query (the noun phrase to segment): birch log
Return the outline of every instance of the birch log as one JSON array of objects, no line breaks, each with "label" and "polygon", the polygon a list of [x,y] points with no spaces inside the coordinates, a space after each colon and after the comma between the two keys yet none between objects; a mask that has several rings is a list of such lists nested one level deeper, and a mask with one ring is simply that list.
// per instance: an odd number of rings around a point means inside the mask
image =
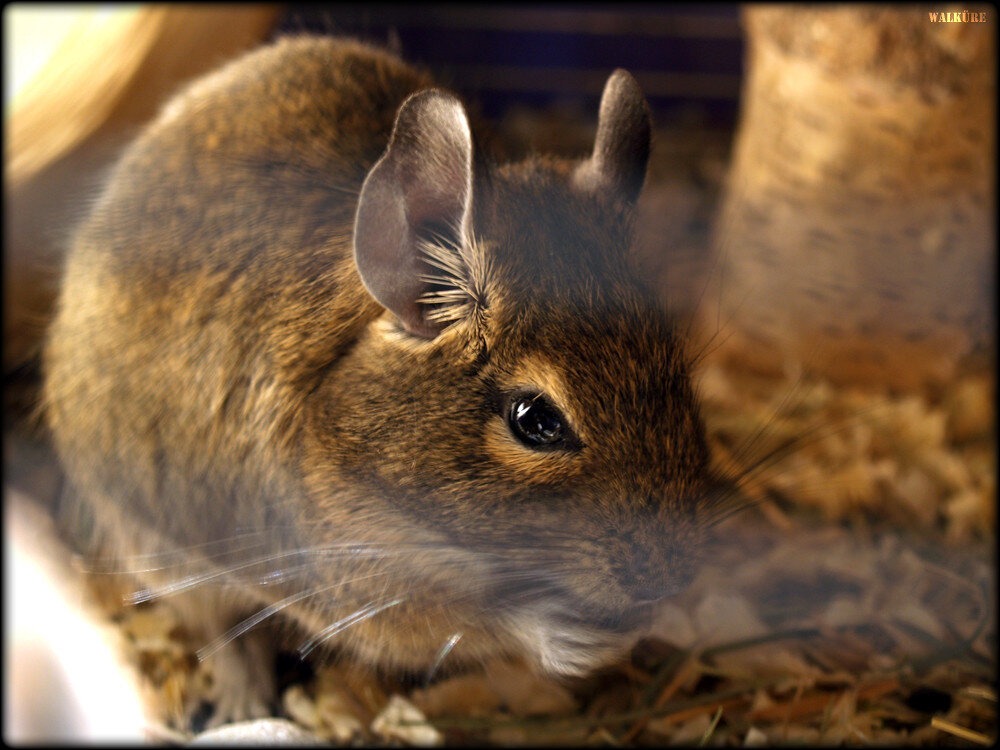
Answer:
[{"label": "birch log", "polygon": [[771,370],[797,363],[839,382],[875,381],[905,388],[949,380],[963,361],[988,348],[992,339],[994,290],[995,8],[981,9],[983,20],[934,21],[925,7],[895,6],[750,6],[742,12],[748,46],[741,115],[726,189],[714,233],[713,291],[701,309],[702,331],[723,341],[714,356],[757,369]]}]

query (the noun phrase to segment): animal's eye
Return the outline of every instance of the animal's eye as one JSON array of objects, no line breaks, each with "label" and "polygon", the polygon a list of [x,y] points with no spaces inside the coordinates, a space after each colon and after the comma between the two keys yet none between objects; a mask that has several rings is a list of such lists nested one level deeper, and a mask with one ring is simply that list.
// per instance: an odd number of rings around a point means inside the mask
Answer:
[{"label": "animal's eye", "polygon": [[511,431],[522,443],[532,448],[551,448],[564,446],[570,436],[570,432],[561,413],[542,394],[523,394],[515,396],[511,401],[507,418]]}]

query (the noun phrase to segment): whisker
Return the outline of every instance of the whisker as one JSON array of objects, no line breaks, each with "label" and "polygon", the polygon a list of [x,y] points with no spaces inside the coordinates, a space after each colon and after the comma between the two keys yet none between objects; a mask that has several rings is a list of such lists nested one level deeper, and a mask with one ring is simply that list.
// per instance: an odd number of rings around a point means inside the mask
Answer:
[{"label": "whisker", "polygon": [[197,586],[233,573],[253,566],[303,553],[299,551],[281,553],[274,555],[269,555],[235,566],[221,570],[189,576],[171,584],[168,584],[157,589],[144,588],[125,596],[125,603],[133,605],[175,594],[188,590]]},{"label": "whisker", "polygon": [[285,598],[274,604],[269,605],[260,610],[196,651],[196,656],[201,663],[223,647],[236,639],[258,624],[291,605],[334,587],[330,586],[317,589],[310,589]]},{"label": "whisker", "polygon": [[[887,403],[878,403],[868,408],[859,410],[849,415],[839,422],[817,424],[798,435],[787,439],[745,468],[739,477],[740,481],[752,477],[773,465],[793,452],[814,444],[846,430],[853,426],[861,416],[874,413],[881,408],[887,408],[891,405]],[[827,433],[822,430],[827,427],[831,428]]]},{"label": "whisker", "polygon": [[[725,473],[729,474],[738,469],[756,443],[765,437],[783,421],[789,418],[783,414],[791,398],[802,386],[804,382],[804,376],[800,373],[799,377],[785,392],[779,403],[770,409],[770,414],[757,426],[752,434],[744,438],[736,448],[729,455],[722,469]],[[806,392],[800,396],[799,403],[803,403],[810,393]],[[813,388],[818,387],[814,383]]]},{"label": "whisker", "polygon": [[249,585],[259,586],[263,587],[277,584],[292,578],[292,574],[308,570],[313,566],[308,563],[304,564],[275,569],[259,576],[252,581],[245,581]]},{"label": "whisker", "polygon": [[[729,243],[721,246],[721,253],[717,249],[713,256],[711,266],[705,273],[701,291],[694,307],[691,312],[685,338],[690,338],[691,327],[697,318],[705,297],[705,293],[711,284],[714,276],[718,273],[718,303],[721,308],[721,303],[725,265],[729,250]],[[712,232],[716,236],[720,236],[721,231],[736,220],[731,212],[717,218],[717,229]],[[716,334],[720,329],[718,322],[721,317],[721,311],[717,309],[716,322]],[[716,244],[713,238],[709,244]]]},{"label": "whisker", "polygon": [[462,631],[449,636],[445,643],[438,652],[434,661],[425,676],[424,681],[424,686],[427,687],[447,656],[453,649],[463,636]]},{"label": "whisker", "polygon": [[354,625],[370,618],[384,611],[405,601],[406,597],[401,597],[380,605],[375,602],[370,603],[361,609],[323,629],[313,637],[298,647],[299,657],[304,658],[323,642]]},{"label": "whisker", "polygon": [[[780,471],[768,474],[766,480],[760,476],[764,468],[754,476],[748,479],[752,482],[761,481],[761,485],[754,487],[755,498],[742,493],[748,482],[743,480],[738,488],[729,487],[723,497],[713,501],[714,506],[710,516],[703,519],[707,526],[714,526],[735,514],[756,506],[765,501],[767,488],[772,487],[785,496],[797,496],[801,498],[817,497],[819,492],[836,493],[854,485],[853,479],[833,475],[820,481],[804,482],[797,482],[790,487],[781,487],[776,481],[786,476],[794,476],[794,471]],[[726,505],[726,501],[739,494],[739,502],[732,505]],[[845,497],[841,493],[830,497]]]},{"label": "whisker", "polygon": [[[696,368],[706,359],[712,354],[723,346],[736,332],[736,328],[731,325],[735,312],[724,326],[711,335],[708,339],[695,354],[690,357],[689,364],[690,368]],[[728,331],[721,340],[715,341],[719,336],[728,327]]]},{"label": "whisker", "polygon": [[[310,548],[270,554],[233,566],[219,570],[193,575],[153,590],[145,588],[124,597],[125,603],[133,605],[182,592],[200,585],[255,566],[299,555],[306,556],[325,556],[333,554],[345,555],[359,555],[366,551],[358,549],[358,545],[347,545],[347,549],[333,548]],[[372,557],[390,556],[381,551],[378,555],[367,554]]]},{"label": "whisker", "polygon": [[[260,541],[204,557],[208,561],[214,561],[220,558],[242,552],[265,545],[267,541],[266,535],[278,528],[295,528],[290,527],[273,527],[267,531],[256,531],[199,544],[174,548],[168,551],[102,558],[90,558],[78,560],[77,564],[83,572],[101,575],[134,575],[143,573],[156,572],[190,562],[187,553],[200,549],[230,542],[236,539],[255,536],[266,537]],[[383,546],[389,549],[388,545],[380,545],[364,542],[341,542],[308,549],[332,549],[345,548],[345,554],[353,554],[361,548],[374,548]],[[164,565],[160,567],[132,568],[124,568],[118,567],[133,561],[167,559],[172,557],[184,558],[180,564]],[[398,545],[393,545],[392,550],[398,549]]]},{"label": "whisker", "polygon": [[[859,419],[867,415],[877,414],[880,409],[890,408],[891,402],[879,402],[865,408],[858,409],[832,424],[825,422],[818,423],[794,436],[785,439],[747,466],[739,467],[738,471],[728,470],[727,491],[710,499],[716,513],[722,514],[717,517],[711,515],[703,519],[708,526],[715,525],[735,513],[759,504],[760,500],[741,498],[740,503],[734,506],[727,505],[728,501],[740,492],[741,488],[749,483],[761,478],[763,474],[786,458],[807,447],[822,441],[846,430],[859,423]],[[740,461],[730,460],[726,464],[738,464]]]},{"label": "whisker", "polygon": [[382,572],[360,577],[322,587],[310,589],[287,597],[275,603],[268,605],[236,625],[196,652],[197,658],[201,661],[205,660],[229,643],[233,641],[260,623],[290,606],[303,600],[346,585],[385,574]]},{"label": "whisker", "polygon": [[746,498],[735,504],[724,508],[719,511],[705,520],[704,524],[706,528],[712,528],[720,524],[727,519],[752,507],[754,507],[758,504],[757,500]]},{"label": "whisker", "polygon": [[[80,570],[87,573],[102,575],[127,575],[161,571],[171,567],[176,567],[178,564],[165,564],[155,567],[120,569],[121,565],[148,560],[152,562],[174,558],[182,558],[181,564],[188,562],[188,554],[197,550],[209,548],[236,540],[254,536],[261,536],[263,532],[249,532],[244,534],[194,545],[179,547],[163,552],[142,553],[120,557],[94,558],[80,558],[77,564]],[[210,559],[246,551],[264,545],[266,540],[256,542],[220,552],[208,558]]]},{"label": "whisker", "polygon": [[[791,399],[804,385],[804,375],[800,373],[795,382],[787,389],[778,404],[771,409],[771,413],[758,427],[751,435],[744,439],[743,443],[738,446],[733,458],[739,464],[746,456],[754,444],[764,436],[771,427],[777,425],[782,418],[786,418],[783,414]],[[807,391],[800,396],[798,403],[802,403],[809,395]],[[814,382],[812,388],[818,387]]]}]

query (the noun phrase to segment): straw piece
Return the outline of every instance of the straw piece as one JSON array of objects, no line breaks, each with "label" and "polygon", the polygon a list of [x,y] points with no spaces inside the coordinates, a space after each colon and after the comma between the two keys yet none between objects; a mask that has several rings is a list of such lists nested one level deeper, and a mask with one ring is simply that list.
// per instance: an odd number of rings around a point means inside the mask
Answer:
[{"label": "straw piece", "polygon": [[995,742],[995,738],[991,738],[986,735],[966,728],[938,717],[934,717],[931,722],[931,726],[945,732],[964,739],[986,746],[992,746]]},{"label": "straw piece", "polygon": [[[747,718],[752,721],[789,721],[820,713],[843,693],[813,693],[800,699],[761,708],[748,713]],[[894,678],[880,680],[857,687],[857,700],[873,700],[883,695],[890,693],[899,688],[899,682]]]}]

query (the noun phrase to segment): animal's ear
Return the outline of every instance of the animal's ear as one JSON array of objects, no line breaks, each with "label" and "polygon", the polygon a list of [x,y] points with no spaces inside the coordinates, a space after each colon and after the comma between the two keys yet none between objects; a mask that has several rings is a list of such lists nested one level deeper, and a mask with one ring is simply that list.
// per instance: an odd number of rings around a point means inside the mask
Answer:
[{"label": "animal's ear", "polygon": [[625,70],[617,69],[611,75],[605,85],[601,99],[597,132],[592,156],[577,169],[575,178],[578,185],[591,190],[614,190],[633,203],[637,199],[645,178],[650,148],[651,120],[649,107],[635,79]]},{"label": "animal's ear", "polygon": [[442,238],[461,248],[469,218],[472,195],[472,144],[471,133],[464,108],[454,96],[437,90],[426,90],[412,95],[401,105],[387,149],[370,171],[362,186],[354,226],[354,256],[363,283],[377,301],[396,315],[410,334],[433,339],[444,326],[441,320],[428,318],[426,305],[420,301],[431,285],[423,249],[428,241],[440,242]]}]

